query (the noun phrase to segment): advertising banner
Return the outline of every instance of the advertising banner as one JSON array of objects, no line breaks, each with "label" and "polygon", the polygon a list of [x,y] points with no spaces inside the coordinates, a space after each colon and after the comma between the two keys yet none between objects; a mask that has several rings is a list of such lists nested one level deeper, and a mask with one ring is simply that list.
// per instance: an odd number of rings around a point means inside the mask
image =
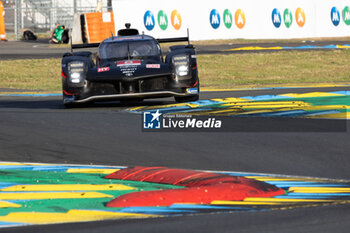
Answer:
[{"label": "advertising banner", "polygon": [[171,1],[165,0],[113,0],[113,7],[116,30],[124,28],[125,23],[131,23],[132,27],[137,28],[140,32],[160,38],[186,36],[188,27],[190,31],[190,36],[191,40],[225,39],[243,38],[248,39],[278,39],[301,38],[330,37],[341,37],[350,36],[350,0],[219,0],[210,2],[195,0],[190,1],[184,0]]}]

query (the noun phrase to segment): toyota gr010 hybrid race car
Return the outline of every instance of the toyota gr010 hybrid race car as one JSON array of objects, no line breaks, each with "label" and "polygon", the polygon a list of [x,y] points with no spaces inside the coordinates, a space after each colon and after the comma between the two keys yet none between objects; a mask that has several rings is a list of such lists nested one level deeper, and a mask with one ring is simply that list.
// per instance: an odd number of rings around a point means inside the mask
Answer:
[{"label": "toyota gr010 hybrid race car", "polygon": [[[196,55],[193,45],[189,44],[189,37],[162,39],[157,40],[150,36],[144,35],[140,35],[136,29],[130,29],[128,24],[127,28],[118,31],[118,36],[109,38],[98,44],[72,45],[72,49],[75,48],[98,47],[98,53],[86,52],[73,52],[64,54],[62,61],[62,70],[63,102],[65,106],[71,106],[75,104],[88,102],[110,100],[135,100],[139,101],[148,98],[169,97],[174,96],[177,102],[185,102],[198,100],[199,96],[199,85]],[[170,47],[170,51],[164,59],[159,43],[166,42],[178,42],[180,41],[187,41],[189,45],[179,45]]]}]

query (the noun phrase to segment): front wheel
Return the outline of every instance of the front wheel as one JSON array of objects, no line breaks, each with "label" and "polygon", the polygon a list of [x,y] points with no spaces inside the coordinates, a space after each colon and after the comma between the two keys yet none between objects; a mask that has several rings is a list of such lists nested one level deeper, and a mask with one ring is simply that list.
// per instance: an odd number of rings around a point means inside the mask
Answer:
[{"label": "front wheel", "polygon": [[176,102],[180,103],[189,102],[197,101],[199,99],[199,95],[191,95],[193,96],[179,97],[174,97]]}]

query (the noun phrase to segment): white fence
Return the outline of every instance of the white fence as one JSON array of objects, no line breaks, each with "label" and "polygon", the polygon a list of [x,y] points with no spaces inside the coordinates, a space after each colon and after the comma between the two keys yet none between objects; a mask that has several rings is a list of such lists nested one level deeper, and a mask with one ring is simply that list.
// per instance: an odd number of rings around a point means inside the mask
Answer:
[{"label": "white fence", "polygon": [[[74,13],[92,12],[96,10],[98,0],[6,0],[8,1],[3,1],[5,6],[5,23],[6,33],[9,34],[14,33],[18,40],[21,29],[28,28],[36,32],[48,32],[52,30],[56,22],[63,24],[70,28],[72,28]],[[111,1],[103,0],[103,10],[111,10]]]}]

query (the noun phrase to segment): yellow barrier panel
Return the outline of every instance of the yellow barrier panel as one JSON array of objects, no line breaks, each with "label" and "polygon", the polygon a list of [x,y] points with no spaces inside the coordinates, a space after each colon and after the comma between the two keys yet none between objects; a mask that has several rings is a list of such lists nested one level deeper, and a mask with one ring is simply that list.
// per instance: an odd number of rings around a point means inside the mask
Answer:
[{"label": "yellow barrier panel", "polygon": [[2,2],[0,0],[0,40],[2,41],[6,41],[5,26],[5,21],[4,17],[5,15],[4,6]]}]

